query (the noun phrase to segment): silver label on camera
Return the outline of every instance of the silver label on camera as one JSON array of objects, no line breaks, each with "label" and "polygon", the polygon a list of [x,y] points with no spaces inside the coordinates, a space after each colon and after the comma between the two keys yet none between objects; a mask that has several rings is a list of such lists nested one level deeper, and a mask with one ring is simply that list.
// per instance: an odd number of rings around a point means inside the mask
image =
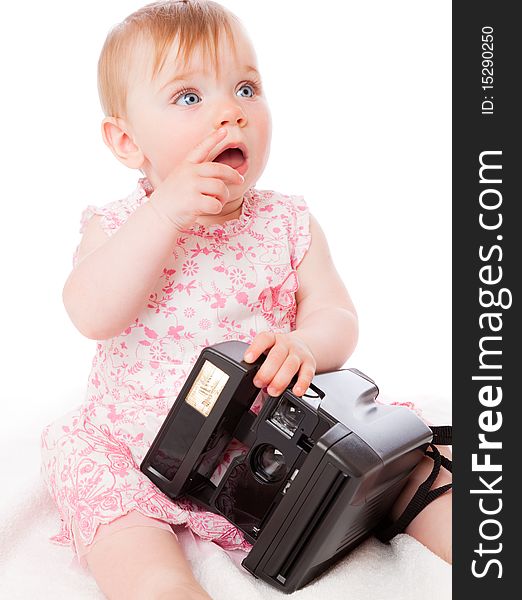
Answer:
[{"label": "silver label on camera", "polygon": [[203,365],[185,399],[185,401],[199,412],[206,417],[209,415],[230,376],[224,372],[206,359]]}]

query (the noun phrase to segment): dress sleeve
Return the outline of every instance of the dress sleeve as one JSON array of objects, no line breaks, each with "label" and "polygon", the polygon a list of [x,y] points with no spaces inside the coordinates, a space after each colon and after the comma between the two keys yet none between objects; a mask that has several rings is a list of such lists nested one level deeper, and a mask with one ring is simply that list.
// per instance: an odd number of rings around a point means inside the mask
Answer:
[{"label": "dress sleeve", "polygon": [[290,196],[291,202],[290,209],[293,215],[293,225],[290,234],[291,265],[293,269],[297,268],[304,257],[311,243],[311,236],[309,224],[310,220],[309,209],[303,196]]},{"label": "dress sleeve", "polygon": [[[148,199],[144,190],[140,186],[131,194],[125,198],[117,200],[101,206],[89,205],[82,211],[80,219],[80,226],[79,233],[83,234],[89,221],[93,216],[98,215],[101,217],[100,223],[103,230],[109,237],[119,228],[136,209]],[[73,254],[73,268],[77,266],[79,247],[79,243]]]}]

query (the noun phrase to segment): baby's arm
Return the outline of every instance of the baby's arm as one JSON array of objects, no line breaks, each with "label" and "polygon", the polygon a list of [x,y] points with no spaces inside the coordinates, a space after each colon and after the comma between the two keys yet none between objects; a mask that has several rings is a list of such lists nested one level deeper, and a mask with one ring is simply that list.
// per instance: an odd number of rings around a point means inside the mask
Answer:
[{"label": "baby's arm", "polygon": [[184,228],[195,222],[198,216],[220,213],[230,194],[227,184],[241,184],[245,179],[231,166],[209,160],[226,135],[226,127],[212,132],[188,152],[184,160],[180,162],[152,193],[147,202],[136,209],[111,237],[105,236],[98,223],[93,217],[86,228],[79,250],[79,260],[66,282],[63,291],[63,300],[69,316],[80,332],[92,339],[107,339],[117,335],[133,322],[143,307],[168,260],[176,239]]},{"label": "baby's arm", "polygon": [[356,311],[348,292],[334,265],[325,235],[316,219],[310,213],[310,222],[311,244],[303,259],[297,268],[299,287],[296,293],[297,310],[295,334],[307,344],[316,360],[316,371],[321,372],[340,369],[355,349],[358,337],[358,321]]},{"label": "baby's arm", "polygon": [[334,266],[324,234],[314,217],[310,216],[311,245],[297,268],[299,287],[296,293],[297,310],[295,330],[285,334],[278,334],[268,331],[259,332],[245,352],[244,360],[251,363],[266,350],[270,350],[254,380],[254,384],[261,388],[267,385],[269,394],[279,396],[289,384],[295,374],[300,373],[292,391],[297,395],[302,395],[308,387],[316,371],[322,372],[340,369],[354,350],[358,335],[358,322],[355,309],[348,293]]},{"label": "baby's arm", "polygon": [[137,208],[110,238],[101,228],[98,217],[92,217],[87,225],[78,250],[78,263],[69,276],[63,288],[63,301],[70,318],[79,331],[87,337],[96,340],[107,339],[121,333],[136,317],[145,304],[171,253],[179,230],[160,216],[149,204],[153,199],[153,193],[149,201]]}]

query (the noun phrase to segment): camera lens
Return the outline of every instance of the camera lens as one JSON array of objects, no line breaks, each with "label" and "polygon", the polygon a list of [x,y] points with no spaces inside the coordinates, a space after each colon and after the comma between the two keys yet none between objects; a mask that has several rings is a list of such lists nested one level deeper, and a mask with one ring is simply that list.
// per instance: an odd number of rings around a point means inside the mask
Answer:
[{"label": "camera lens", "polygon": [[271,445],[264,444],[256,448],[252,456],[252,465],[255,473],[258,477],[267,482],[272,483],[279,481],[285,476],[287,471],[284,456],[278,449]]},{"label": "camera lens", "polygon": [[287,398],[283,396],[270,416],[270,421],[280,429],[291,437],[294,434],[302,420],[304,415],[303,411],[301,410]]}]

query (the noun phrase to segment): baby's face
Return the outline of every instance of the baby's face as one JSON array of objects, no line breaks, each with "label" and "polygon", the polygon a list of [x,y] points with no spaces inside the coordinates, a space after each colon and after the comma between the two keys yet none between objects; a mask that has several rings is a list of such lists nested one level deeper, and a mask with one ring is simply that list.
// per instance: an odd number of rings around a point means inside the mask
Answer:
[{"label": "baby's face", "polygon": [[[151,81],[152,61],[149,49],[135,52],[140,62],[132,73],[128,96],[128,120],[134,140],[144,154],[144,161],[141,167],[155,189],[193,148],[211,133],[223,125],[227,130],[227,135],[211,153],[211,160],[231,142],[245,144],[248,156],[248,167],[246,171],[239,169],[246,181],[240,185],[228,185],[231,193],[229,204],[242,197],[245,190],[254,185],[263,171],[268,159],[271,136],[271,118],[268,104],[263,92],[255,82],[260,82],[260,75],[251,68],[257,69],[257,59],[249,39],[239,27],[232,24],[237,47],[237,57],[229,45],[225,34],[221,34],[219,52],[220,75],[210,71],[211,66],[199,49],[191,55],[189,64],[176,64],[177,40],[173,45],[162,69],[155,80]],[[182,73],[194,71],[176,81],[171,81]]]}]

